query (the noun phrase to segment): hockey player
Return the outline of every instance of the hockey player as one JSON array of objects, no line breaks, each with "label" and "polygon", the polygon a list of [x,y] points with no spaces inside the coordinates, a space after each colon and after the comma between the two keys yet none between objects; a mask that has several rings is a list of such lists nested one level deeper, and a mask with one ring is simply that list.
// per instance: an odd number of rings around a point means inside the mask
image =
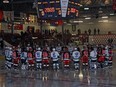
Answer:
[{"label": "hockey player", "polygon": [[42,53],[41,48],[37,48],[36,53],[35,51],[35,55],[36,67],[38,69],[42,69]]},{"label": "hockey player", "polygon": [[47,51],[50,51],[50,46],[49,48],[48,44],[46,44],[45,47]]},{"label": "hockey player", "polygon": [[20,55],[21,53],[21,48],[19,44],[17,47],[18,54]]},{"label": "hockey player", "polygon": [[17,48],[16,50],[15,46],[13,46],[13,51],[12,49],[13,55],[12,53],[13,63],[13,67],[14,69],[18,68],[20,60],[20,55],[18,53]]},{"label": "hockey player", "polygon": [[11,47],[7,47],[5,50],[6,62],[5,66],[6,64],[6,68],[7,68],[11,69],[12,65],[12,48]]},{"label": "hockey player", "polygon": [[42,52],[42,62],[44,67],[49,67],[50,60],[49,59],[49,53],[46,47],[45,47]]},{"label": "hockey player", "polygon": [[55,50],[55,48],[53,48],[51,53],[51,57],[53,62],[53,69],[55,69],[55,68],[59,69],[59,65],[58,61],[59,59],[59,55],[58,51]]},{"label": "hockey player", "polygon": [[69,67],[70,65],[71,60],[71,56],[70,51],[69,53],[67,46],[66,48],[65,46],[64,51],[62,54],[63,66],[65,67]]},{"label": "hockey player", "polygon": [[82,55],[82,59],[81,57],[82,61],[82,65],[84,66],[85,69],[87,65],[88,67],[88,61],[89,63],[88,58],[89,55],[88,50],[86,46],[83,47]]},{"label": "hockey player", "polygon": [[79,69],[79,64],[80,58],[80,54],[79,50],[76,49],[78,48],[74,48],[74,50],[72,54],[74,65],[75,69]]},{"label": "hockey player", "polygon": [[70,44],[69,43],[68,50],[70,53],[71,55],[72,53],[74,48],[72,48],[74,47]]},{"label": "hockey player", "polygon": [[96,69],[97,67],[97,49],[92,47],[90,53],[90,68],[93,69],[93,68]]},{"label": "hockey player", "polygon": [[113,51],[111,47],[109,49],[109,60],[108,65],[111,66],[112,66],[113,53]]},{"label": "hockey player", "polygon": [[105,67],[104,66],[105,56],[105,52],[104,48],[99,47],[98,50],[98,62],[101,68]]},{"label": "hockey player", "polygon": [[7,45],[4,50],[5,58],[6,59],[8,55],[9,49],[9,47]]},{"label": "hockey player", "polygon": [[21,65],[22,63],[21,68],[23,70],[27,69],[26,68],[26,64],[27,56],[27,52],[25,48],[24,51],[23,49],[20,55],[21,59]]},{"label": "hockey player", "polygon": [[32,70],[34,66],[35,61],[34,60],[32,48],[29,48],[28,52],[27,53],[27,57],[28,69],[31,69]]},{"label": "hockey player", "polygon": [[61,45],[59,43],[57,47],[56,46],[56,51],[58,51],[60,53],[62,49]]},{"label": "hockey player", "polygon": [[105,66],[108,66],[109,58],[109,50],[108,46],[105,46],[105,51],[104,49],[105,53]]},{"label": "hockey player", "polygon": [[30,51],[28,50],[33,48],[29,45],[31,44],[27,44],[26,50],[28,51]]},{"label": "hockey player", "polygon": [[16,51],[17,49],[17,56],[20,62],[21,58],[21,54],[22,50],[20,45],[18,45]]}]

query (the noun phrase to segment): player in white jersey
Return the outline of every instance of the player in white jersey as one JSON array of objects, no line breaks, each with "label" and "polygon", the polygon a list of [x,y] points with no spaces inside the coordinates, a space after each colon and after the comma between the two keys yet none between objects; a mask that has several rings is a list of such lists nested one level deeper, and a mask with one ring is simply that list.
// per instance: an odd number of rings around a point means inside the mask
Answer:
[{"label": "player in white jersey", "polygon": [[109,52],[109,47],[107,46],[105,46],[105,66],[108,66],[109,56],[110,55]]},{"label": "player in white jersey", "polygon": [[21,54],[21,48],[19,44],[17,47],[18,54]]},{"label": "player in white jersey", "polygon": [[108,65],[111,66],[112,66],[113,54],[113,50],[110,46],[109,48],[109,58]]},{"label": "player in white jersey", "polygon": [[12,66],[12,53],[13,55],[12,49],[13,48],[9,47],[5,50],[6,62],[6,66],[7,68],[11,68]]},{"label": "player in white jersey", "polygon": [[25,48],[21,53],[20,55],[21,59],[21,65],[22,63],[21,68],[23,70],[27,69],[26,68],[26,64],[27,56],[27,52]]},{"label": "player in white jersey", "polygon": [[5,56],[5,60],[6,59],[8,55],[9,48],[10,47],[6,46],[4,52]]},{"label": "player in white jersey", "polygon": [[81,56],[80,53],[77,48],[74,48],[74,52],[73,50],[72,55],[74,64],[74,68],[77,69],[79,69],[79,65],[80,57]]},{"label": "player in white jersey", "polygon": [[35,51],[35,55],[36,67],[37,69],[41,69],[42,67],[42,53],[41,48],[38,48],[36,52]]},{"label": "player in white jersey", "polygon": [[31,44],[27,44],[26,50],[28,51],[30,51],[28,50],[33,48],[29,45]]},{"label": "player in white jersey", "polygon": [[56,51],[58,51],[60,53],[62,49],[62,48],[59,43],[57,47],[56,46]]},{"label": "player in white jersey", "polygon": [[72,45],[70,44],[69,43],[68,50],[70,53],[71,55],[74,49]]},{"label": "player in white jersey", "polygon": [[90,68],[93,69],[93,68],[96,69],[97,67],[97,49],[95,48],[91,48],[90,55],[89,54],[90,60]]},{"label": "player in white jersey", "polygon": [[57,69],[55,68],[59,69],[59,65],[58,61],[59,59],[59,55],[58,51],[55,50],[57,49],[53,48],[51,53],[51,57],[53,62],[53,69]]},{"label": "player in white jersey", "polygon": [[45,47],[47,51],[50,51],[50,48],[48,44],[46,44]]}]

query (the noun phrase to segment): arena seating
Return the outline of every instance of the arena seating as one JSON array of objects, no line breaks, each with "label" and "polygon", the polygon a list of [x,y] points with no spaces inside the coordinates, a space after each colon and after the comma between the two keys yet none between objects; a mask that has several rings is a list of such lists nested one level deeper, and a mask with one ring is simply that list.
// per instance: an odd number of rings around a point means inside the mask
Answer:
[{"label": "arena seating", "polygon": [[20,42],[21,38],[20,40],[20,35],[17,33],[13,34],[9,33],[4,33],[4,40],[9,43],[15,46],[17,46]]},{"label": "arena seating", "polygon": [[[62,40],[62,34],[58,33],[55,35],[48,35],[42,34],[44,35],[37,33],[33,33],[32,37],[38,37],[35,39],[33,39],[33,42],[39,44],[37,43],[41,43],[43,41],[45,43],[49,43],[50,46],[50,44],[54,44],[56,45],[58,43],[62,44],[66,44],[71,42],[71,40],[73,41],[78,40],[82,42],[79,44],[82,44],[89,41],[89,44],[108,44],[108,39],[111,39],[112,37],[113,41],[112,44],[116,44],[116,37],[115,33],[114,35],[105,34],[95,35],[71,35],[73,36],[66,34],[63,35],[64,37]],[[13,45],[17,46],[21,41],[21,35],[16,33],[15,34],[5,33],[4,34],[4,40]],[[27,39],[31,40],[28,38],[27,37],[28,35],[25,36],[22,37],[23,42],[28,42],[28,41]]]}]

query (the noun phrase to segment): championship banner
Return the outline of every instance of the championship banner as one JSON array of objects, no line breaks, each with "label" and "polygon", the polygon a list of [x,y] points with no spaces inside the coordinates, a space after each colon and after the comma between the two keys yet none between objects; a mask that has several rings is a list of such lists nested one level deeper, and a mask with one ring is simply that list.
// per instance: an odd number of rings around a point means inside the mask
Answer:
[{"label": "championship banner", "polygon": [[14,21],[14,11],[3,11],[3,16],[5,17],[3,17],[5,21],[10,21],[8,22],[13,21]]},{"label": "championship banner", "polygon": [[69,0],[60,0],[61,4],[61,7],[62,17],[66,17],[68,5]]},{"label": "championship banner", "polygon": [[0,8],[0,23],[3,19],[3,12]]},{"label": "championship banner", "polygon": [[14,26],[14,30],[23,30],[23,24],[15,24]]},{"label": "championship banner", "polygon": [[113,10],[116,10],[116,0],[113,0]]}]

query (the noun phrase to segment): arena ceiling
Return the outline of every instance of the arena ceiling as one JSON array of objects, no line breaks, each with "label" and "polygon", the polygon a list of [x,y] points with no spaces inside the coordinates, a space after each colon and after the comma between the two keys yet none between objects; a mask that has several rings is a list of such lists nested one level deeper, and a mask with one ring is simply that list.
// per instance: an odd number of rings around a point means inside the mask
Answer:
[{"label": "arena ceiling", "polygon": [[[79,0],[80,5],[81,5],[79,9],[79,17],[81,18],[87,16],[96,17],[96,18],[103,15],[110,15],[111,13],[115,13],[115,12],[112,8],[112,0]],[[35,8],[33,8],[34,2],[36,0],[9,0],[9,3],[5,4],[7,3],[3,3],[4,0],[3,1],[1,0],[0,4],[0,8],[2,8],[2,9],[7,11],[8,10],[14,10],[15,16],[19,16],[20,14],[20,12],[32,14],[37,14],[37,12]],[[89,10],[85,10],[84,8],[89,8]],[[69,0],[72,1],[74,0]]]}]

